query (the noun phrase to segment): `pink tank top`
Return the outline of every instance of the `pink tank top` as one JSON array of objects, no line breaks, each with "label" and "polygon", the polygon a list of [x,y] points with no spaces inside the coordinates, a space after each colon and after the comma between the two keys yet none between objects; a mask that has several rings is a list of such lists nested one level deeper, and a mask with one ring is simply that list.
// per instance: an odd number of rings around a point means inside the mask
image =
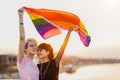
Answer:
[{"label": "pink tank top", "polygon": [[19,73],[20,80],[39,80],[39,72],[38,68],[33,62],[33,60],[26,56],[25,56],[21,62],[20,63],[18,57],[17,60],[17,65]]}]

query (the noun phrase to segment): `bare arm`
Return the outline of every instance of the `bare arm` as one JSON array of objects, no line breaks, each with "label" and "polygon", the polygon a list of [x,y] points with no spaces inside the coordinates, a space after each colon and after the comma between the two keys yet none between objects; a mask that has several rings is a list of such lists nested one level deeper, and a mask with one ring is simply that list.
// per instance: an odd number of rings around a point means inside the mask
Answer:
[{"label": "bare arm", "polygon": [[75,27],[71,27],[67,33],[67,34],[64,40],[62,45],[61,45],[60,49],[56,58],[56,62],[58,65],[64,53],[64,51],[68,42],[71,32],[75,29],[77,29]]},{"label": "bare arm", "polygon": [[20,33],[19,41],[19,49],[18,56],[18,60],[21,62],[24,56],[24,49],[25,39],[25,35],[23,23],[23,9],[21,7],[18,11],[19,17],[19,35]]}]

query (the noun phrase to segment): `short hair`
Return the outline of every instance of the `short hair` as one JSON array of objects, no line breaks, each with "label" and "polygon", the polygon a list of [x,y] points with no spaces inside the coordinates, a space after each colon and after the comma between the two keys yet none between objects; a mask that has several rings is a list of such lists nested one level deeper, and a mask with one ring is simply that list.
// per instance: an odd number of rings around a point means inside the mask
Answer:
[{"label": "short hair", "polygon": [[33,38],[28,38],[26,41],[25,45],[25,49],[29,48],[28,47],[28,43],[30,42],[34,42],[37,47],[37,41]]},{"label": "short hair", "polygon": [[45,49],[45,50],[50,52],[48,56],[49,59],[52,60],[54,58],[53,49],[51,45],[46,43],[42,43],[37,47],[37,51],[41,49]]}]

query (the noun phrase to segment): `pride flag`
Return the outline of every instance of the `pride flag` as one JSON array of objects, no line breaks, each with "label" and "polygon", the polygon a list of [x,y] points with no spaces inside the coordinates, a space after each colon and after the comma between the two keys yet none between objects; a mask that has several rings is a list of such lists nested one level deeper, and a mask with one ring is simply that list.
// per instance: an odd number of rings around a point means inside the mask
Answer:
[{"label": "pride flag", "polygon": [[[43,26],[42,29],[40,26],[42,25],[40,25],[38,30],[38,27],[37,29],[40,33],[42,35],[43,35],[42,33],[47,33],[43,30],[45,29],[49,29],[46,31],[50,31],[52,27],[53,28],[54,26],[55,32],[53,29],[50,33],[50,36],[52,36],[57,33],[58,34],[60,33],[59,28],[65,30],[67,30],[71,27],[78,26],[78,29],[74,31],[77,32],[80,38],[80,39],[84,45],[84,46],[88,47],[90,43],[91,39],[91,37],[88,33],[86,29],[84,24],[82,22],[78,16],[72,13],[67,12],[58,10],[44,9],[43,8],[39,9],[24,7],[24,8],[28,13],[32,20],[36,27],[37,25],[35,24],[38,24],[39,26],[39,24],[44,22],[45,21],[41,21],[39,20],[38,22],[38,19],[42,19],[41,18],[46,21],[47,21],[47,24],[52,25],[54,25],[50,28],[49,26],[45,27],[47,26]],[[55,27],[56,25],[59,27]],[[32,17],[33,16],[35,17]],[[52,33],[54,34],[51,34]],[[47,35],[48,37],[48,34]]]},{"label": "pride flag", "polygon": [[60,34],[61,32],[58,26],[52,23],[40,15],[36,14],[32,11],[27,9],[28,8],[24,8],[27,12],[33,23],[35,27],[38,32],[42,37],[43,39],[47,39],[56,35]]}]

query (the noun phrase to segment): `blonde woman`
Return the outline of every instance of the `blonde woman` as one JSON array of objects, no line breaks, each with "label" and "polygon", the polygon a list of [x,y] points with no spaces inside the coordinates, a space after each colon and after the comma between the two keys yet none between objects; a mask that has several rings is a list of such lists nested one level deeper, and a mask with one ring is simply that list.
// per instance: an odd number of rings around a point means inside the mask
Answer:
[{"label": "blonde woman", "polygon": [[33,58],[36,53],[37,44],[36,40],[31,38],[29,39],[27,39],[26,43],[25,40],[25,34],[23,20],[23,15],[24,11],[23,8],[21,8],[18,10],[19,20],[19,28],[20,32],[19,45],[19,49],[17,59],[17,65],[19,73],[20,80],[39,80],[39,71],[37,67],[33,62]]}]

